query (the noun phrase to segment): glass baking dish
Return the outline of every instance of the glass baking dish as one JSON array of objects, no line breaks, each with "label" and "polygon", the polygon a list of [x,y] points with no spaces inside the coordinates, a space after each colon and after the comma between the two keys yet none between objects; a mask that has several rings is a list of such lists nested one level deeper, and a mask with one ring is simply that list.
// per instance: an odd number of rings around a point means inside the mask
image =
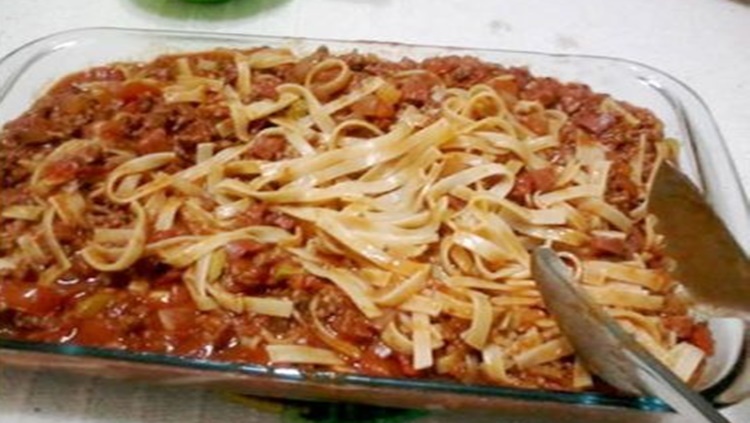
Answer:
[{"label": "glass baking dish", "polygon": [[[447,54],[468,55],[509,66],[526,66],[537,75],[552,76],[561,80],[585,82],[595,90],[652,110],[664,122],[667,136],[680,140],[683,146],[680,159],[682,168],[705,192],[707,197],[746,250],[750,249],[750,207],[724,143],[707,108],[698,96],[683,84],[665,73],[641,64],[620,59],[574,55],[556,55],[527,52],[293,38],[279,38],[244,35],[103,28],[91,28],[58,33],[29,43],[0,60],[0,124],[21,114],[55,80],[68,73],[108,62],[151,59],[160,54],[212,49],[217,47],[244,48],[255,46],[284,46],[300,53],[310,52],[322,44],[334,51],[360,50],[391,59],[407,56],[416,59]],[[534,417],[536,422],[551,419],[557,421],[673,421],[675,417],[659,399],[623,397],[594,393],[569,393],[460,384],[440,381],[392,379],[324,372],[302,373],[295,370],[216,362],[161,355],[0,339],[0,364],[39,369],[54,369],[173,385],[205,386],[258,395],[300,399],[349,401],[383,405],[437,409],[462,408],[490,410],[508,417]]]}]

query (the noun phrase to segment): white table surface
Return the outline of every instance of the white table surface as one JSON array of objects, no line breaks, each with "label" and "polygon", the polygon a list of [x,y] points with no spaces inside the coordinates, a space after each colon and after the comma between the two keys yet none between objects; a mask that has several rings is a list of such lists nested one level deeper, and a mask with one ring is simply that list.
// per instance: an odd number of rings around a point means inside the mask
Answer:
[{"label": "white table surface", "polygon": [[[703,97],[714,115],[738,169],[746,192],[750,193],[750,13],[750,0],[636,0],[618,1],[586,0],[268,0],[233,0],[225,5],[193,6],[174,0],[0,0],[0,57],[30,40],[58,31],[87,26],[108,26],[205,30],[270,35],[374,40],[616,56],[636,60],[662,69],[687,83]],[[255,413],[207,392],[143,387],[79,377],[45,375],[0,368],[0,423],[61,422],[174,422],[187,423],[220,421],[241,422],[264,421],[269,415]],[[750,421],[750,411],[740,418],[735,421]]]}]

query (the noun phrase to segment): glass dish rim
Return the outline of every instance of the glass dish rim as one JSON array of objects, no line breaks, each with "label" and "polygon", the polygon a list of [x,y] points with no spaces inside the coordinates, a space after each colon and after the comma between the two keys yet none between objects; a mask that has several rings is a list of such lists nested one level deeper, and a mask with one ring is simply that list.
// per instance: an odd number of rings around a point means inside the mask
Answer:
[{"label": "glass dish rim", "polygon": [[5,349],[18,353],[27,352],[60,355],[71,358],[90,358],[137,364],[166,366],[171,367],[272,379],[283,382],[329,384],[336,386],[352,385],[367,388],[379,388],[420,391],[426,394],[430,392],[475,396],[491,396],[512,400],[540,402],[553,402],[574,405],[599,406],[632,409],[651,412],[672,412],[671,408],[659,398],[645,396],[641,397],[619,396],[596,392],[576,392],[464,383],[435,379],[414,379],[371,376],[353,373],[344,373],[327,370],[303,371],[289,367],[276,367],[249,363],[245,364],[148,352],[140,352],[121,349],[81,346],[70,344],[59,344],[0,338],[0,353]]},{"label": "glass dish rim", "polygon": [[[462,383],[431,379],[400,379],[323,371],[303,372],[271,366],[225,362],[154,353],[17,340],[0,338],[0,350],[64,355],[68,357],[101,359],[149,365],[164,365],[172,367],[272,378],[283,381],[300,383],[311,382],[328,382],[343,385],[349,384],[363,387],[442,392],[463,395],[476,395],[526,401],[548,401],[573,405],[621,407],[645,411],[666,412],[671,410],[663,401],[652,397],[626,397],[594,392],[571,392]],[[2,102],[15,83],[35,61],[57,50],[43,44],[72,35],[91,36],[99,32],[141,36],[194,38],[206,41],[235,40],[268,41],[270,45],[281,41],[325,44],[349,45],[353,48],[363,44],[393,48],[398,47],[440,49],[444,53],[500,53],[552,58],[606,62],[642,71],[675,84],[680,93],[696,101],[703,116],[716,134],[718,146],[730,165],[729,173],[740,188],[741,206],[750,211],[750,201],[739,180],[736,164],[731,158],[725,141],[707,104],[691,87],[668,73],[650,65],[630,59],[600,55],[557,53],[523,50],[409,43],[386,41],[356,40],[294,36],[283,36],[167,29],[149,29],[102,26],[70,29],[49,34],[24,43],[0,58],[0,70],[28,50],[39,49],[12,69],[10,74],[0,86],[0,102]],[[683,119],[688,120],[680,100],[673,98],[668,88],[650,84],[651,88],[660,93]],[[704,173],[698,168],[698,182],[705,186]],[[695,151],[694,140],[688,139],[684,144]]]}]

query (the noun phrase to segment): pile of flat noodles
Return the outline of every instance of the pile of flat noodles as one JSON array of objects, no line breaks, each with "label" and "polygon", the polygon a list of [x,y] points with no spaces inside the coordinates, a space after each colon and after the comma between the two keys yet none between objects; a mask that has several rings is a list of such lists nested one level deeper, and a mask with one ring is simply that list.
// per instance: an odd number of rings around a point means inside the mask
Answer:
[{"label": "pile of flat noodles", "polygon": [[[131,156],[109,174],[103,184],[86,196],[72,188],[43,199],[44,204],[5,209],[4,216],[38,215],[43,241],[22,236],[17,253],[31,258],[51,252],[56,262],[43,272],[40,283],[53,281],[72,264],[52,231],[56,219],[75,224],[93,197],[130,208],[133,223],[127,228],[96,228],[81,255],[90,266],[103,272],[121,271],[147,255],[184,271],[183,280],[200,311],[221,308],[237,313],[256,313],[292,319],[300,312],[289,298],[246,296],[230,293],[222,287],[227,258],[223,246],[238,239],[274,244],[290,252],[307,273],[326,279],[341,289],[367,318],[376,319],[389,309],[397,314],[381,332],[381,339],[390,349],[412,356],[413,368],[443,370],[470,358],[457,354],[434,355],[444,344],[439,318],[445,314],[471,322],[461,339],[482,357],[474,365],[499,384],[514,384],[509,369],[524,369],[560,361],[574,353],[545,311],[528,330],[517,331],[519,312],[545,309],[530,273],[530,249],[541,244],[558,246],[584,288],[648,349],[686,380],[697,370],[705,354],[692,344],[680,342],[661,324],[659,315],[674,284],[662,269],[647,269],[644,258],[663,241],[653,232],[654,220],[641,206],[627,215],[604,200],[610,166],[604,145],[594,142],[578,143],[573,156],[563,164],[550,163],[543,151],[559,146],[558,132],[569,117],[559,110],[545,110],[539,102],[519,101],[512,109],[489,86],[477,85],[467,89],[436,87],[431,94],[440,107],[427,111],[407,105],[387,131],[361,119],[339,121],[333,116],[370,94],[387,95],[394,87],[381,77],[369,77],[325,103],[312,94],[320,71],[335,75],[324,84],[335,85],[351,79],[351,72],[344,61],[331,56],[311,68],[304,84],[283,84],[278,87],[278,99],[249,102],[254,72],[300,60],[287,50],[268,49],[236,54],[237,83],[196,76],[185,58],[178,59],[179,78],[163,92],[166,102],[201,102],[219,97],[228,105],[232,117],[217,126],[222,136],[233,136],[242,141],[219,151],[214,143],[198,144],[194,165],[172,174],[162,170],[177,159],[173,151],[137,156],[122,151],[109,151],[97,140],[77,139],[64,142],[38,166],[30,183],[37,194],[51,192],[43,177],[46,166],[65,155],[82,150]],[[265,347],[272,362],[317,364],[346,368],[346,357],[358,358],[360,349],[339,339],[314,316],[313,325],[330,349],[282,343],[269,339]],[[574,252],[593,236],[624,238],[635,224],[646,233],[645,248],[630,261],[583,260]],[[257,201],[315,228],[311,237],[270,226],[235,227],[232,220]],[[520,171],[551,168],[556,172],[553,191],[529,193],[528,208],[507,198]],[[630,172],[644,199],[659,163],[675,154],[668,141],[656,142],[654,166],[645,166],[645,140]],[[276,161],[243,159],[258,136],[282,136],[288,144],[289,158]],[[205,224],[206,233],[147,242],[147,233],[170,230],[180,214]],[[540,111],[549,122],[549,135],[538,136],[517,121],[514,111]],[[572,387],[590,387],[591,378],[576,358]],[[600,106],[637,124],[637,118],[608,97]],[[254,136],[248,133],[249,123],[266,118],[273,124]],[[336,267],[323,257],[346,256],[358,266]],[[449,207],[449,196],[460,201],[461,208]],[[15,258],[9,255],[2,262],[11,267]]]}]

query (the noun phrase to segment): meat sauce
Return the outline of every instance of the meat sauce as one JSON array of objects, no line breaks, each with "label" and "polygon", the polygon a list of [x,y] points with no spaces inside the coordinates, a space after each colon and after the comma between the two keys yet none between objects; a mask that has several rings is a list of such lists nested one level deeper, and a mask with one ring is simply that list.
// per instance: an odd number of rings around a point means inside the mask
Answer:
[{"label": "meat sauce", "polygon": [[[310,324],[307,305],[317,294],[322,301],[321,315],[317,316],[333,333],[362,350],[359,359],[349,361],[355,371],[371,375],[397,377],[436,376],[428,371],[413,370],[410,357],[388,349],[379,339],[376,322],[368,321],[343,292],[327,281],[305,273],[279,248],[241,240],[224,246],[229,262],[229,291],[251,295],[274,294],[292,298],[299,315],[292,319],[235,313],[225,310],[198,311],[182,282],[180,270],[144,259],[125,271],[99,274],[78,257],[73,258],[73,267],[52,284],[39,284],[33,267],[22,271],[0,271],[0,336],[26,340],[147,351],[221,360],[266,364],[269,358],[260,344],[269,339],[290,339],[313,346],[325,346]],[[30,204],[31,194],[26,190],[33,162],[40,160],[64,139],[95,137],[110,146],[136,155],[172,151],[182,159],[182,167],[192,164],[197,143],[214,142],[221,148],[240,141],[220,134],[216,126],[229,117],[229,110],[219,103],[168,103],[163,100],[164,87],[175,79],[176,60],[187,57],[198,76],[221,78],[232,85],[238,77],[232,54],[212,52],[181,56],[165,56],[147,64],[124,63],[94,68],[63,78],[20,117],[6,124],[0,134],[0,162],[7,164],[0,171],[2,206]],[[604,96],[591,91],[587,86],[534,77],[527,70],[488,64],[471,57],[445,57],[416,62],[409,60],[391,62],[367,55],[353,53],[342,56],[355,74],[351,84],[367,75],[380,75],[395,88],[386,95],[371,95],[344,110],[347,115],[365,118],[387,128],[404,106],[426,107],[433,102],[432,93],[435,86],[464,88],[481,83],[494,88],[511,107],[521,101],[537,101],[547,108],[562,110],[571,117],[560,131],[562,146],[550,150],[551,159],[568,155],[580,136],[615,147],[613,174],[606,194],[609,201],[626,212],[641,204],[637,192],[630,184],[629,163],[642,136],[653,142],[662,138],[660,122],[649,112],[621,102],[621,106],[640,119],[637,126],[626,123],[621,116],[600,110]],[[45,176],[60,184],[75,181],[84,192],[120,163],[95,157],[71,157],[51,165]],[[276,99],[275,87],[284,82],[300,82],[309,64],[330,54],[323,49],[297,64],[280,66],[259,72],[253,78],[252,97]],[[519,175],[510,197],[521,203],[532,191],[551,189],[555,178],[549,168]],[[302,223],[257,204],[237,219],[244,226],[261,223],[291,230]],[[247,157],[275,161],[289,156],[284,141],[271,136],[257,138]],[[468,325],[467,321],[443,316],[438,323],[446,333],[446,350],[471,355],[458,336]],[[23,221],[3,219],[0,224],[0,256],[4,256],[27,227]],[[634,251],[624,242],[594,239],[589,247],[591,256],[626,256]],[[543,136],[549,129],[544,115],[519,111],[518,118],[535,133]],[[671,322],[681,338],[705,338],[705,334],[688,319]],[[464,381],[483,381],[463,361],[448,369],[446,375]],[[149,233],[149,242],[198,231],[187,222],[181,222],[167,232]],[[78,250],[78,237],[59,221],[55,230],[67,250]],[[103,210],[109,228],[127,220],[127,208]],[[557,389],[569,389],[568,382],[540,375],[534,384]],[[269,124],[265,119],[248,126],[251,136]],[[416,71],[405,77],[396,76],[405,71]],[[698,340],[707,349],[711,342]]]}]

